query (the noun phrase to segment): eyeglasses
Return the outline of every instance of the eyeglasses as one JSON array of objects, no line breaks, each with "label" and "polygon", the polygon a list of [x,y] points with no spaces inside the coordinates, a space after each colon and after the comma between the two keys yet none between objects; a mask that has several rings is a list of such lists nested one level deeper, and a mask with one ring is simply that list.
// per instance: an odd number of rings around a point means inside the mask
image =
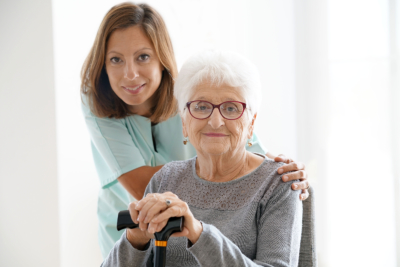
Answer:
[{"label": "eyeglasses", "polygon": [[190,113],[194,118],[199,119],[205,119],[209,118],[212,114],[215,108],[219,108],[218,109],[222,117],[228,120],[234,120],[239,119],[242,115],[246,107],[245,103],[237,101],[227,101],[222,103],[218,105],[215,105],[207,101],[200,100],[196,100],[187,103],[186,105]]}]

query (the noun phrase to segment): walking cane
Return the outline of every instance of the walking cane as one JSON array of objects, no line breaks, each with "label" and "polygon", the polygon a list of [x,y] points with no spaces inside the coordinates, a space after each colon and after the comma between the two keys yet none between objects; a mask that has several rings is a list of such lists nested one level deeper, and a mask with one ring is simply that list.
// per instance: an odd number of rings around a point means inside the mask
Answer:
[{"label": "walking cane", "polygon": [[[155,238],[155,246],[154,263],[154,267],[165,267],[166,261],[166,250],[167,242],[169,238],[173,233],[177,232],[181,232],[183,229],[183,217],[171,217],[168,221],[166,225],[161,231],[154,234]],[[127,228],[133,229],[139,226],[133,222],[130,215],[129,210],[123,210],[125,211],[120,211],[118,215],[117,228],[118,231]]]}]

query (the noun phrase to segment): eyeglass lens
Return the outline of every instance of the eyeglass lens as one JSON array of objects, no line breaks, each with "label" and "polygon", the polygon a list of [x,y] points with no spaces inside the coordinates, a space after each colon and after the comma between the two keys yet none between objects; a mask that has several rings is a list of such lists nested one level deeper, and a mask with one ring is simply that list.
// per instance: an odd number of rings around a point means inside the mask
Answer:
[{"label": "eyeglass lens", "polygon": [[[206,118],[212,114],[214,108],[212,104],[208,102],[200,101],[195,101],[197,102],[192,102],[190,105],[190,111],[192,115],[196,118],[202,119]],[[243,112],[243,106],[241,103],[233,102],[225,102],[219,108],[221,115],[227,119],[236,119],[240,117]]]}]

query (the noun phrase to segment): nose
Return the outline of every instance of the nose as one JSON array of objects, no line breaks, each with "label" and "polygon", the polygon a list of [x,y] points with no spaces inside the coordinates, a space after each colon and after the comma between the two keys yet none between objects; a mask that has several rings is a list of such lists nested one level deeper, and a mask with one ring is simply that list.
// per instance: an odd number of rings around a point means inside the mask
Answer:
[{"label": "nose", "polygon": [[138,67],[139,66],[136,66],[134,62],[130,61],[129,60],[125,66],[124,71],[124,78],[128,79],[129,80],[133,80],[139,76]]},{"label": "nose", "polygon": [[219,108],[214,108],[213,112],[209,118],[208,119],[208,124],[214,129],[216,129],[224,125],[225,123],[224,119],[221,115],[218,109]]}]

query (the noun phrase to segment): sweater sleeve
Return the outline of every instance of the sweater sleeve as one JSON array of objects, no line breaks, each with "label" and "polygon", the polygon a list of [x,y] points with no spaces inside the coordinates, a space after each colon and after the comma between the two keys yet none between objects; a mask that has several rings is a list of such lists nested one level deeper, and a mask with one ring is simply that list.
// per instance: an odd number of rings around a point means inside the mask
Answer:
[{"label": "sweater sleeve", "polygon": [[119,241],[117,241],[113,248],[104,261],[100,267],[123,267],[127,266],[134,267],[152,267],[152,245],[150,240],[149,244],[144,251],[140,250],[134,248],[126,238],[126,231],[121,237]]},{"label": "sweater sleeve", "polygon": [[252,260],[242,254],[240,249],[214,226],[209,224],[203,223],[203,231],[196,243],[187,249],[191,252],[198,262],[200,266],[227,266],[225,267],[244,266],[293,267],[297,266],[299,252],[301,233],[302,211],[302,205],[299,199],[299,192],[290,190],[291,183],[280,183],[274,191],[274,193],[264,206],[259,205],[262,213],[259,222],[258,229],[256,258]]}]

